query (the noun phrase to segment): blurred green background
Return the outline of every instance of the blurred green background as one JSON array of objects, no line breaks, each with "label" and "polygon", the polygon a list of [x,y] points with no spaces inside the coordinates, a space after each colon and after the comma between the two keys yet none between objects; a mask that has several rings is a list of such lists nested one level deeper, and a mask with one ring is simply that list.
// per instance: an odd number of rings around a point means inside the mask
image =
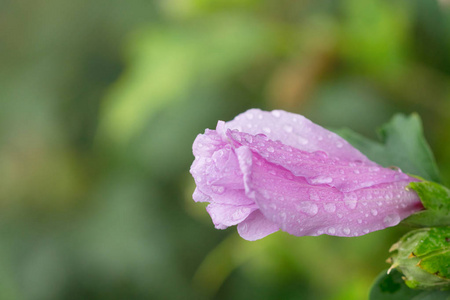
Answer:
[{"label": "blurred green background", "polygon": [[188,171],[193,159],[191,145],[196,135],[216,125],[217,120],[229,120],[247,108],[283,109],[299,113],[324,126],[338,128],[344,126],[376,139],[375,129],[398,113],[418,112],[423,120],[425,131],[446,183],[450,177],[450,1],[414,0],[302,0],[236,0],[22,1],[2,0],[0,7],[0,299],[356,299],[366,299],[371,283],[379,272],[386,268],[387,250],[408,228],[398,227],[356,238],[318,237],[293,237],[281,232],[256,242],[241,240],[234,229],[215,230],[202,204],[195,204],[191,197],[195,185]]}]

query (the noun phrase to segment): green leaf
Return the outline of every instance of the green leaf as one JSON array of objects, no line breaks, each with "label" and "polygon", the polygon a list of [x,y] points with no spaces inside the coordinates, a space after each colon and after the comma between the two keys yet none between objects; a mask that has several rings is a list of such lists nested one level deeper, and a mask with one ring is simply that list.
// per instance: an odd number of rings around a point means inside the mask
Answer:
[{"label": "green leaf", "polygon": [[450,226],[450,190],[439,184],[427,181],[423,181],[421,182],[413,182],[409,184],[409,188],[415,190],[419,196],[423,204],[426,209],[410,216],[404,222],[414,225],[427,227],[438,226]]},{"label": "green leaf", "polygon": [[370,292],[369,297],[370,300],[409,300],[418,295],[423,291],[414,290],[409,288],[404,282],[402,278],[402,274],[398,271],[394,269],[388,275],[385,269],[377,278]]},{"label": "green leaf", "polygon": [[439,300],[450,300],[450,291],[441,291],[433,290],[435,291],[414,290],[409,288],[404,282],[402,278],[402,274],[398,271],[394,269],[387,275],[387,270],[383,271],[377,278],[371,289],[369,296],[369,300]]},{"label": "green leaf", "polygon": [[373,141],[362,136],[348,129],[340,130],[336,132],[362,152],[370,159],[386,167],[391,166],[396,166],[402,169],[404,172],[420,176],[427,180],[440,182],[440,175],[432,153],[424,137],[420,118],[416,113],[409,116],[398,114],[393,117],[390,122],[384,125],[379,132],[381,138],[381,142]]}]

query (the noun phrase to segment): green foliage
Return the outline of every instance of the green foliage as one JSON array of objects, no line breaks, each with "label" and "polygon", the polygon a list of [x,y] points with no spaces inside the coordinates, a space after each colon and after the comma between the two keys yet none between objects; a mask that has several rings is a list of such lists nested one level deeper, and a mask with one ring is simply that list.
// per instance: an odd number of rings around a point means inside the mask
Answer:
[{"label": "green foliage", "polygon": [[401,168],[404,172],[423,177],[423,178],[439,182],[440,180],[439,172],[432,153],[423,135],[422,122],[417,114],[413,114],[407,117],[403,115],[397,115],[392,118],[390,122],[383,126],[380,131],[381,142],[372,141],[348,129],[337,131],[340,135],[372,160],[386,167],[393,166]]},{"label": "green foliage", "polygon": [[405,283],[402,278],[402,274],[397,270],[393,270],[387,275],[387,270],[383,270],[377,278],[370,292],[369,300],[437,300],[435,299],[450,300],[450,291],[428,291],[414,290],[409,288]]},{"label": "green foliage", "polygon": [[408,233],[404,236],[395,244],[391,248],[393,254],[390,260],[392,261],[392,268],[397,268],[404,274],[404,278],[406,285],[412,288],[425,289],[437,289],[446,290],[450,289],[449,265],[450,237],[450,227],[434,227],[415,230]]},{"label": "green foliage", "polygon": [[417,192],[426,210],[421,211],[411,216],[404,221],[408,223],[419,226],[450,226],[450,190],[443,186],[437,183],[426,181],[414,182],[410,183],[409,187]]}]

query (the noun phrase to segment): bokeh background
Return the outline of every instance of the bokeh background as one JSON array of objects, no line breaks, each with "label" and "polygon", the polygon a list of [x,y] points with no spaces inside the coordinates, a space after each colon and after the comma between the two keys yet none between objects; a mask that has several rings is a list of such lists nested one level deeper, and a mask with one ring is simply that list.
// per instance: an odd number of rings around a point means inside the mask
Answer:
[{"label": "bokeh background", "polygon": [[394,113],[418,112],[422,118],[426,136],[434,152],[445,183],[450,176],[450,1],[416,0],[200,0],[120,1],[2,0],[0,8],[0,299],[346,299],[366,299],[369,288],[376,275],[388,266],[385,262],[389,248],[407,228],[401,226],[357,238],[319,237],[293,237],[281,232],[254,243],[239,239],[235,229],[215,230],[202,204],[195,204],[190,197],[195,186],[188,170],[193,160],[191,145],[196,135],[216,125],[217,120],[229,120],[247,108],[282,109],[303,114],[315,122],[331,128],[347,127],[372,138],[377,138],[375,129],[391,118]]}]

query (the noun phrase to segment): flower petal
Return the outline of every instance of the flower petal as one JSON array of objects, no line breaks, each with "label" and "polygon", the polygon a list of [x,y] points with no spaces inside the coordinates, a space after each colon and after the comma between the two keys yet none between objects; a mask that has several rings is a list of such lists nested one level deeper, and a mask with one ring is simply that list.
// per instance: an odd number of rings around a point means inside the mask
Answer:
[{"label": "flower petal", "polygon": [[224,229],[230,226],[238,224],[246,219],[251,213],[257,209],[256,204],[240,206],[225,204],[216,203],[212,203],[207,206],[207,210],[210,215],[212,220],[214,224],[217,229]]},{"label": "flower petal", "polygon": [[251,214],[242,222],[237,226],[238,234],[243,238],[250,241],[254,241],[262,238],[279,230],[279,226],[276,224],[265,218],[263,214],[258,210],[256,210]]},{"label": "flower petal", "polygon": [[257,109],[251,109],[239,115],[233,120],[226,123],[226,128],[233,129],[254,135],[260,134],[264,134],[270,139],[274,141],[278,140],[285,144],[308,152],[323,151],[330,156],[344,160],[354,162],[362,162],[368,165],[375,165],[369,159],[342,138],[334,133],[329,131],[300,115],[287,112],[280,110],[275,110],[271,112],[264,111]]},{"label": "flower petal", "polygon": [[249,187],[249,192],[254,194],[256,204],[267,219],[278,225],[282,230],[297,236],[326,234],[340,236],[357,236],[396,225],[404,218],[423,208],[417,194],[412,191],[404,190],[409,181],[381,184],[347,193],[339,191],[335,188],[327,186],[312,186],[303,178],[294,176],[284,168],[269,163],[259,156],[255,155]]},{"label": "flower petal", "polygon": [[252,151],[259,154],[267,161],[283,167],[292,172],[293,175],[305,177],[310,185],[318,185],[325,184],[337,188],[342,191],[347,192],[383,183],[410,180],[409,176],[396,170],[381,167],[375,164],[356,163],[342,160],[330,157],[322,151],[318,151],[310,153],[290,146],[285,145],[278,141],[273,141],[262,135],[258,135],[254,136],[249,134],[236,131],[232,132],[229,130],[226,135],[237,144],[248,148]]}]

